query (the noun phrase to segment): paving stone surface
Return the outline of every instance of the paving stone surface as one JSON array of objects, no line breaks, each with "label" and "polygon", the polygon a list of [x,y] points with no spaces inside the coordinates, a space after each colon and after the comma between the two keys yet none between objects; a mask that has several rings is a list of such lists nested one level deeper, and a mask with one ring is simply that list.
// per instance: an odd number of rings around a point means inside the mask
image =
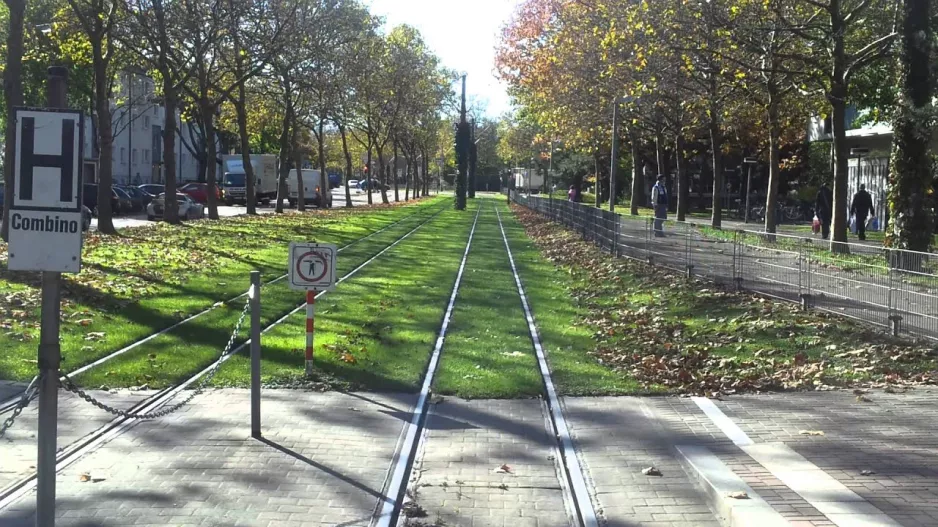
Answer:
[{"label": "paving stone surface", "polygon": [[[246,390],[216,390],[197,396],[192,405],[165,419],[140,423],[97,450],[81,458],[58,475],[57,526],[181,525],[254,526],[283,525],[368,525],[382,494],[386,475],[405,420],[415,400],[409,395],[350,394],[267,390],[262,404],[264,441],[250,439],[249,394]],[[36,499],[32,492],[0,514],[0,525],[7,527],[33,525]],[[79,482],[82,473],[90,475],[91,482]]]},{"label": "paving stone surface", "polygon": [[[37,456],[36,435],[37,431],[38,401],[34,399],[0,440],[0,490],[35,471]],[[114,416],[91,405],[73,394],[59,390],[57,441],[59,449],[64,448],[111,421]],[[114,393],[95,391],[93,395],[107,404],[123,409],[129,408],[152,393],[150,392],[121,390]],[[3,414],[0,419],[4,419],[10,414]]]},{"label": "paving stone surface", "polygon": [[[564,398],[565,413],[595,492],[594,501],[609,527],[718,527],[720,523],[709,507],[702,491],[687,475],[676,456],[673,446],[695,437],[682,429],[675,430],[662,425],[650,412],[654,399],[631,397]],[[647,476],[641,470],[653,466],[660,470],[662,476]]]},{"label": "paving stone surface", "polygon": [[[817,392],[777,395],[732,397],[717,404],[756,442],[783,442],[867,501],[906,527],[938,526],[938,389],[919,388],[905,393],[887,393],[877,389],[865,396],[870,402],[859,401],[851,391]],[[824,431],[824,436],[809,436],[801,434],[803,430]]]},{"label": "paving stone surface", "polygon": [[[547,431],[545,417],[540,400],[479,400],[469,401],[447,398],[443,403],[434,405],[427,421],[427,430],[421,455],[409,487],[410,492],[416,491],[416,502],[428,515],[424,518],[412,518],[408,523],[470,527],[556,527],[572,525],[566,509],[556,465],[555,441]],[[504,464],[507,470],[499,470]]]}]

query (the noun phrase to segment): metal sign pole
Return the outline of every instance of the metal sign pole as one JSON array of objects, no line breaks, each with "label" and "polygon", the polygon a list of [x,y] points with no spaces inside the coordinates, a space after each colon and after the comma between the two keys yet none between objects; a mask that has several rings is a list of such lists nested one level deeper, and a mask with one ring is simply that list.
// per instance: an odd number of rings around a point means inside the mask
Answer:
[{"label": "metal sign pole", "polygon": [[[609,211],[614,213],[615,209],[616,189],[616,179],[618,160],[618,142],[619,114],[619,99],[614,100],[613,117],[613,124],[611,150],[611,159],[609,189],[610,194],[609,201]],[[600,188],[599,177],[597,173],[596,188],[597,195],[600,193]],[[633,163],[638,161],[633,160]]]},{"label": "metal sign pole", "polygon": [[260,411],[261,395],[261,359],[260,355],[261,347],[260,342],[261,336],[260,297],[261,275],[260,271],[252,271],[250,276],[251,288],[250,292],[251,330],[251,344],[250,348],[251,364],[251,434],[253,438],[261,438],[261,415]]},{"label": "metal sign pole", "polygon": [[[40,372],[38,413],[37,506],[36,527],[53,527],[55,522],[55,516],[57,429],[57,399],[59,370],[61,359],[61,353],[59,337],[60,311],[60,272],[43,271],[41,282],[42,292],[40,343],[38,353],[38,364]],[[47,106],[51,108],[66,108],[67,69],[63,67],[49,67],[48,72],[47,97]]]},{"label": "metal sign pole", "polygon": [[306,337],[305,368],[305,373],[308,378],[313,374],[313,358],[314,336],[314,313],[316,292],[313,290],[308,290],[306,294]]}]

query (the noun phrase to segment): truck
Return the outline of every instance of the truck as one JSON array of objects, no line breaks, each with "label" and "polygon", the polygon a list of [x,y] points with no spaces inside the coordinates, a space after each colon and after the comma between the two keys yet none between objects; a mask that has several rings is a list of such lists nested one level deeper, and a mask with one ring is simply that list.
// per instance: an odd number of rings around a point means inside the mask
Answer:
[{"label": "truck", "polygon": [[[320,170],[303,169],[302,173],[304,192],[304,203],[318,205],[320,200]],[[298,192],[297,179],[296,170],[291,170],[288,174],[286,179],[287,193],[289,203],[291,208],[295,207],[299,199]],[[332,194],[330,189],[326,189],[325,193],[327,209],[332,206]]]},{"label": "truck", "polygon": [[538,193],[544,184],[544,175],[533,169],[519,168],[521,167],[513,169],[513,174],[515,181],[515,188],[520,191],[524,191],[530,193]]},{"label": "truck", "polygon": [[[260,154],[249,156],[254,171],[255,179],[255,193],[257,202],[266,205],[276,199],[278,172],[277,174],[278,160],[277,155]],[[243,160],[243,156],[239,155],[226,155],[222,156],[223,166],[223,173],[220,184],[223,198],[227,205],[233,205],[237,203],[246,204],[246,181]]]}]

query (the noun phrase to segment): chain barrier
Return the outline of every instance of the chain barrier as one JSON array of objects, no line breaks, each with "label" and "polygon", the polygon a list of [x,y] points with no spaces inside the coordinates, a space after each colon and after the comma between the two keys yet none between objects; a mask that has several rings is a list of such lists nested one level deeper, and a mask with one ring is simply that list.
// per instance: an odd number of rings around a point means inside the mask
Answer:
[{"label": "chain barrier", "polygon": [[19,416],[28,405],[37,390],[41,374],[35,376],[24,391],[19,401],[14,408],[11,415],[0,426],[0,438],[4,437],[7,430],[12,427],[14,423]]},{"label": "chain barrier", "polygon": [[71,392],[96,407],[116,416],[141,420],[151,420],[171,414],[185,406],[197,396],[203,392],[205,387],[209,384],[227,357],[234,353],[234,344],[236,340],[250,307],[250,302],[252,295],[249,291],[243,309],[232,333],[221,355],[207,373],[185,399],[176,404],[146,413],[139,413],[132,411],[128,411],[112,407],[96,399],[81,389],[65,374],[61,372],[60,385],[65,391]]}]

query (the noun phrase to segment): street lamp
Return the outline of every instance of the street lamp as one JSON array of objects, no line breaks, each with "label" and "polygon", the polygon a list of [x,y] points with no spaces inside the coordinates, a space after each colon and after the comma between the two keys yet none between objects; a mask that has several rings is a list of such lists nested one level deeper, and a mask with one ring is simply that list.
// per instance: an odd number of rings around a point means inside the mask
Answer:
[{"label": "street lamp", "polygon": [[745,157],[743,163],[748,166],[748,171],[746,191],[745,209],[744,216],[744,223],[749,223],[750,207],[751,186],[752,182],[752,170],[754,165],[758,164],[757,158]]},{"label": "street lamp", "polygon": [[[633,96],[623,96],[616,99],[613,106],[613,125],[612,136],[611,157],[610,180],[609,189],[610,193],[609,202],[609,208],[610,212],[615,212],[616,181],[616,177],[618,158],[618,145],[619,109],[620,105],[632,102],[636,100]],[[599,183],[597,174],[597,193],[599,193]],[[637,163],[637,160],[632,161]]]}]

